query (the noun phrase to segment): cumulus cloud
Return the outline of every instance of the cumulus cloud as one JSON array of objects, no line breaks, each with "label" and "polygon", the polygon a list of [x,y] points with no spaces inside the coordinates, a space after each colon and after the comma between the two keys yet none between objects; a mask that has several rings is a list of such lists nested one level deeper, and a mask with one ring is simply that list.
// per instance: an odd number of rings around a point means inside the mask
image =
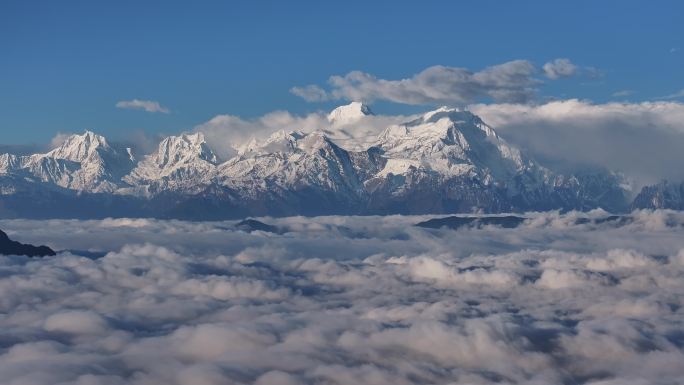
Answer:
[{"label": "cumulus cloud", "polygon": [[542,68],[544,73],[547,78],[552,79],[557,79],[562,78],[571,77],[577,74],[578,67],[574,64],[567,58],[559,58],[552,61],[545,63]]},{"label": "cumulus cloud", "polygon": [[538,87],[544,83],[534,76],[541,73],[551,80],[573,76],[583,72],[591,76],[598,71],[592,68],[580,68],[568,59],[561,58],[545,63],[540,69],[528,60],[515,60],[488,67],[476,72],[465,68],[436,65],[428,68],[408,78],[396,80],[383,79],[362,71],[353,71],[343,75],[336,75],[329,77],[329,91],[315,84],[302,87],[293,87],[290,92],[308,101],[341,100],[348,100],[370,102],[381,100],[410,105],[433,104],[466,104],[485,99],[499,102],[526,103],[535,98]]},{"label": "cumulus cloud", "polygon": [[683,382],[684,253],[684,213],[667,211],[637,211],[625,225],[576,220],[581,217],[602,217],[605,211],[536,214],[517,229],[486,228],[455,231],[414,228],[425,216],[281,218],[260,219],[288,230],[282,235],[234,230],[232,222],[190,222],[143,219],[112,219],[101,221],[51,220],[0,220],[0,228],[21,241],[46,243],[61,252],[54,258],[40,259],[1,255],[0,264],[0,376],[6,384],[284,384],[557,384],[667,384]]},{"label": "cumulus cloud", "polygon": [[130,100],[120,101],[116,103],[116,108],[127,109],[143,110],[151,113],[163,113],[167,114],[171,112],[168,108],[161,106],[159,102],[155,101],[145,100],[134,99]]},{"label": "cumulus cloud", "polygon": [[509,102],[527,102],[532,98],[540,81],[534,78],[537,69],[531,62],[524,60],[516,60],[485,68],[476,72],[464,68],[443,66],[432,66],[409,78],[397,80],[386,80],[361,71],[354,71],[342,76],[336,75],[328,79],[332,90],[326,91],[315,85],[293,88],[291,92],[308,100],[343,99],[370,102],[376,100],[384,100],[407,104],[462,104],[485,98]]},{"label": "cumulus cloud", "polygon": [[317,102],[324,101],[330,99],[326,91],[320,87],[316,85],[308,85],[303,87],[294,87],[290,89],[291,93],[304,99],[310,102]]},{"label": "cumulus cloud", "polygon": [[282,130],[287,131],[303,131],[307,132],[326,127],[328,121],[322,113],[314,113],[302,116],[294,115],[286,111],[274,111],[253,119],[246,119],[233,115],[218,115],[206,122],[197,126],[193,129],[204,134],[214,150],[218,151],[222,157],[227,158],[233,155],[239,146],[253,138],[264,139],[274,132]]},{"label": "cumulus cloud", "polygon": [[107,331],[106,323],[100,315],[90,311],[67,311],[50,315],[44,322],[44,329],[49,332],[55,332],[73,334],[100,334]]},{"label": "cumulus cloud", "polygon": [[618,103],[595,104],[585,101],[572,99],[537,105],[502,104],[481,104],[469,106],[471,110],[480,116],[510,142],[529,151],[538,158],[548,164],[564,167],[596,166],[621,171],[634,179],[637,185],[657,182],[663,178],[678,180],[684,179],[684,169],[673,166],[681,163],[681,150],[684,146],[684,104],[675,102]]}]

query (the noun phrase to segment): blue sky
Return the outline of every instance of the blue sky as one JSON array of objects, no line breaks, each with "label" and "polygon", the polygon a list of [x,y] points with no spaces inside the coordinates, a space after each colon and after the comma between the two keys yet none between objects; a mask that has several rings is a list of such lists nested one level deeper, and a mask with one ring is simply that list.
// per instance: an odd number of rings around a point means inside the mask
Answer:
[{"label": "blue sky", "polygon": [[[141,129],[151,133],[188,130],[220,113],[254,117],[276,109],[299,113],[328,109],[345,101],[308,102],[289,92],[292,87],[314,84],[325,88],[329,77],[357,70],[382,79],[396,80],[410,77],[433,65],[467,68],[474,71],[520,58],[538,67],[555,58],[567,58],[579,68],[578,75],[551,81],[539,74],[535,103],[551,98],[581,98],[600,103],[612,100],[652,100],[684,90],[684,4],[680,1],[395,1],[300,1],[296,2],[274,1],[23,1],[6,0],[0,3],[0,143],[45,143],[58,132],[77,132],[89,129],[117,138]],[[119,102],[134,99],[156,101],[171,113],[156,113],[114,107]],[[376,100],[375,110],[394,112],[426,108]],[[630,95],[611,96],[629,89]]]}]

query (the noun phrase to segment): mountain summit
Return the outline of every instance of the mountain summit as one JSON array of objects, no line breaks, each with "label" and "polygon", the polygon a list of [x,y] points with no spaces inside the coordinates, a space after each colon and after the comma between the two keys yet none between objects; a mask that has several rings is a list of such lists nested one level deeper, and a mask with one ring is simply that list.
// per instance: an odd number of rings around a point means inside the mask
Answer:
[{"label": "mountain summit", "polygon": [[199,188],[208,182],[214,175],[219,158],[209,147],[202,132],[168,137],[161,141],[156,152],[147,156],[125,177],[124,181],[132,186],[137,187],[137,191],[144,191],[148,193],[157,193],[169,190],[187,192],[195,188]]},{"label": "mountain summit", "polygon": [[[217,219],[252,215],[409,214],[468,212],[503,212],[532,210],[604,208],[615,211],[626,205],[618,176],[606,172],[580,175],[568,175],[554,173],[509,144],[476,115],[464,110],[442,107],[385,128],[360,147],[346,148],[328,135],[328,126],[312,132],[278,130],[265,140],[236,144],[241,149],[235,157],[224,161],[219,159],[202,133],[184,134],[163,139],[154,153],[135,159],[129,149],[111,144],[103,137],[90,132],[68,137],[61,146],[47,153],[24,156],[0,155],[0,205],[8,216],[74,216],[76,212],[93,211],[95,216],[114,215]],[[373,113],[362,103],[354,102],[330,112],[329,121],[332,126],[378,123],[363,121]]]},{"label": "mountain summit", "polygon": [[350,104],[338,107],[331,111],[327,117],[329,122],[334,125],[343,125],[356,122],[366,116],[374,115],[368,106],[360,102],[351,102]]},{"label": "mountain summit", "polygon": [[129,148],[110,146],[105,138],[87,130],[84,134],[68,136],[60,146],[44,154],[17,157],[9,154],[0,157],[0,175],[11,175],[23,178],[28,181],[39,182],[72,190],[92,192],[115,192],[121,185],[121,178],[130,172],[134,165],[135,161]]},{"label": "mountain summit", "polygon": [[58,147],[47,153],[46,156],[58,159],[63,159],[78,162],[84,162],[89,158],[98,156],[101,153],[111,152],[115,151],[109,145],[104,137],[96,134],[90,130],[81,135],[72,135],[66,138],[64,142]]}]

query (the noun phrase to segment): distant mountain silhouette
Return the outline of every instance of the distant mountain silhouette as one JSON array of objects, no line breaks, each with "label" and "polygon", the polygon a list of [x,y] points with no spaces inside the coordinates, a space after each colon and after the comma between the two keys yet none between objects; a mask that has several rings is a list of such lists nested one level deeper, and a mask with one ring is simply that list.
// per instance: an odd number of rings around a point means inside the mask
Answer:
[{"label": "distant mountain silhouette", "polygon": [[0,230],[0,255],[23,255],[31,257],[53,256],[57,254],[53,250],[46,246],[35,246],[13,241],[7,236],[7,234]]},{"label": "distant mountain silhouette", "polygon": [[472,217],[450,216],[452,217],[438,218],[432,219],[416,224],[419,227],[439,229],[444,227],[452,229],[458,229],[463,227],[478,228],[489,225],[497,226],[505,228],[514,228],[522,224],[526,219],[522,217],[512,216]]},{"label": "distant mountain silhouette", "polygon": [[279,229],[277,227],[252,219],[246,219],[236,224],[236,228],[243,231],[247,232],[260,231],[274,233],[279,233]]}]

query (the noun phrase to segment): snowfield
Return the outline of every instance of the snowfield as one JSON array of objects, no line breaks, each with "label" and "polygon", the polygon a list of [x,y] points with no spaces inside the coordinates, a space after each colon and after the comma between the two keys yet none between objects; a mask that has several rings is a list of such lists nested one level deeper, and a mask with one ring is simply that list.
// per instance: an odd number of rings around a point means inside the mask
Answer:
[{"label": "snowfield", "polygon": [[234,222],[192,222],[133,219],[29,221],[1,220],[0,228],[17,241],[48,245],[59,252],[56,257],[40,259],[12,256],[0,256],[0,381],[3,385],[228,384],[288,385],[293,384],[556,384],[684,384],[684,213],[669,211],[636,211],[629,221],[585,221],[578,218],[602,218],[608,214],[606,212],[529,214],[526,223],[514,229],[487,227],[479,229],[425,229],[413,226],[429,216],[259,218],[279,229],[278,233],[236,230]]}]

